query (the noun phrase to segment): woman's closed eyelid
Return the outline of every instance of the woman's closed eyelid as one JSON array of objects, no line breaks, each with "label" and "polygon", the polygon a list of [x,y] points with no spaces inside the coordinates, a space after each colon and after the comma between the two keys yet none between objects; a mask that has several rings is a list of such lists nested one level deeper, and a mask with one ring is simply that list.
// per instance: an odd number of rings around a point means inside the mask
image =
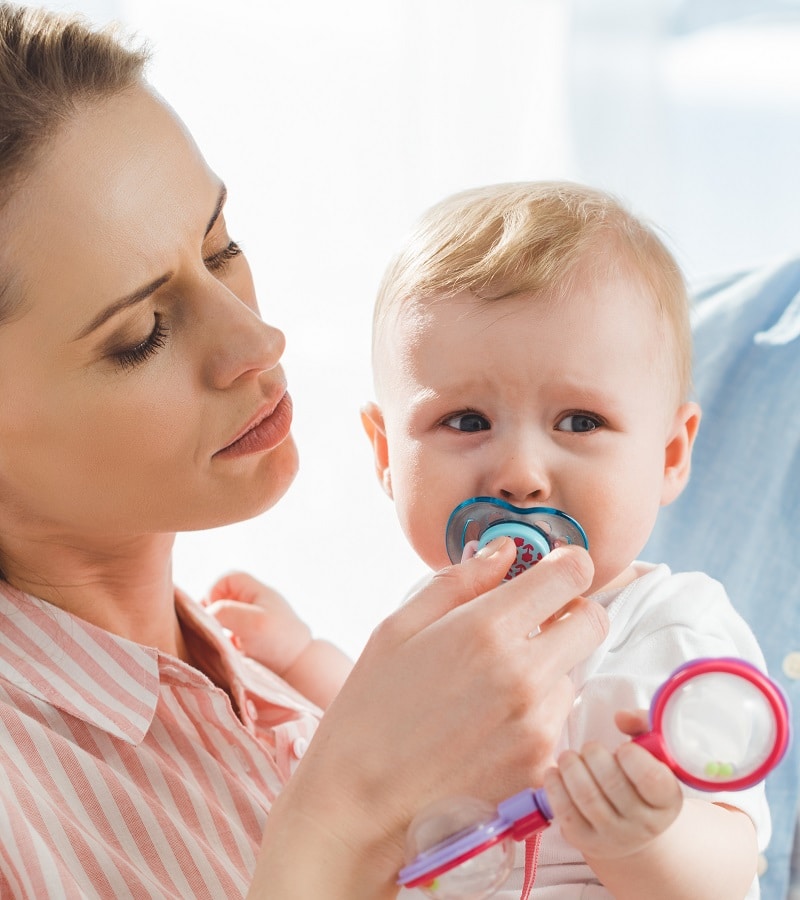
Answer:
[{"label": "woman's closed eyelid", "polygon": [[146,338],[132,346],[111,352],[110,356],[121,370],[131,370],[154,355],[165,346],[170,329],[160,313],[155,313],[154,318],[154,325]]},{"label": "woman's closed eyelid", "polygon": [[235,240],[229,240],[227,244],[221,249],[212,254],[205,256],[203,260],[206,268],[213,272],[221,272],[233,258],[240,256],[243,252],[241,246]]}]

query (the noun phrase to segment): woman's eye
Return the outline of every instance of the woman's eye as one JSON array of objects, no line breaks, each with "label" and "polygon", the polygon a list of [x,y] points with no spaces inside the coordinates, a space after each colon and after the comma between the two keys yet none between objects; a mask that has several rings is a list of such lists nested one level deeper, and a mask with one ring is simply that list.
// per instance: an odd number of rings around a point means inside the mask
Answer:
[{"label": "woman's eye", "polygon": [[596,416],[586,413],[572,413],[560,419],[555,428],[560,431],[578,433],[585,433],[593,431],[599,428],[604,424],[601,419]]},{"label": "woman's eye", "polygon": [[487,418],[480,414],[472,412],[467,412],[454,415],[442,421],[444,425],[457,431],[470,433],[482,431],[490,430],[491,425]]},{"label": "woman's eye", "polygon": [[204,257],[204,262],[208,270],[215,273],[222,272],[227,266],[230,261],[236,257],[241,255],[243,251],[239,244],[232,239],[224,248],[208,257]]},{"label": "woman's eye", "polygon": [[168,333],[168,329],[160,314],[156,313],[155,316],[153,329],[146,339],[131,347],[113,352],[112,356],[121,369],[131,369],[144,362],[165,346]]}]

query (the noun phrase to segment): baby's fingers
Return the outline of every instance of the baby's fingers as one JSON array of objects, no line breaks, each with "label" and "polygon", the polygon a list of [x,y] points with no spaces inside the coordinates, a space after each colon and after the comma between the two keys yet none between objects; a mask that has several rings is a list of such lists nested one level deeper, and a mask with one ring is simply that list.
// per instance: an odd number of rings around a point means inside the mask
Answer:
[{"label": "baby's fingers", "polygon": [[249,574],[237,571],[228,573],[216,582],[209,593],[209,603],[221,600],[234,600],[244,603],[252,603],[258,600],[273,596],[283,602],[282,596]]},{"label": "baby's fingers", "polygon": [[212,616],[225,628],[243,638],[257,641],[272,628],[271,621],[259,607],[239,601],[227,600],[214,601],[208,606],[206,611]]},{"label": "baby's fingers", "polygon": [[628,815],[640,802],[639,797],[612,753],[596,742],[590,742],[583,747],[580,755],[570,750],[560,756],[558,761],[562,784],[572,805],[596,833],[600,834],[616,823],[619,818]]},{"label": "baby's fingers", "polygon": [[228,600],[213,602],[206,611],[233,634],[236,646],[246,655],[258,661],[279,674],[283,674],[309,644],[311,633],[309,627],[292,613],[279,610],[268,612],[258,605]]},{"label": "baby's fingers", "polygon": [[682,795],[678,781],[668,766],[657,759],[647,750],[634,742],[628,742],[620,746],[615,753],[620,766],[644,802],[656,809],[674,809],[676,816],[682,804]]},{"label": "baby's fingers", "polygon": [[615,723],[619,730],[625,734],[631,736],[637,736],[649,731],[649,715],[647,710],[642,709],[638,710],[620,710],[615,713],[614,717]]}]

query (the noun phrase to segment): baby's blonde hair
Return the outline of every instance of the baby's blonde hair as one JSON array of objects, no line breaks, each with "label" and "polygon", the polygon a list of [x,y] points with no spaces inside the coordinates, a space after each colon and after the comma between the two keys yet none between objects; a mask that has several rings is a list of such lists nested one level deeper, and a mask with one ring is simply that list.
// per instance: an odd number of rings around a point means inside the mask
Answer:
[{"label": "baby's blonde hair", "polygon": [[386,271],[376,301],[373,336],[374,355],[379,353],[380,339],[392,315],[408,306],[468,291],[484,302],[515,295],[567,295],[575,277],[603,278],[618,272],[639,279],[654,302],[661,322],[672,337],[678,392],[684,400],[691,388],[691,337],[687,289],[678,264],[657,233],[608,193],[569,182],[532,182],[494,185],[457,193],[434,206],[424,215]]}]

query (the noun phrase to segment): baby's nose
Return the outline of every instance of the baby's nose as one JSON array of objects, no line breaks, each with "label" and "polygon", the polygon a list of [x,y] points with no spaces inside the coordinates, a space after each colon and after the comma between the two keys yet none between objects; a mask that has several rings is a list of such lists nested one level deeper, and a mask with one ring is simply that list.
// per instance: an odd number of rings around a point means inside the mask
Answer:
[{"label": "baby's nose", "polygon": [[550,496],[551,490],[549,477],[542,460],[529,455],[517,454],[506,459],[497,474],[494,495],[499,497],[515,505],[525,505],[534,502],[541,503]]}]

